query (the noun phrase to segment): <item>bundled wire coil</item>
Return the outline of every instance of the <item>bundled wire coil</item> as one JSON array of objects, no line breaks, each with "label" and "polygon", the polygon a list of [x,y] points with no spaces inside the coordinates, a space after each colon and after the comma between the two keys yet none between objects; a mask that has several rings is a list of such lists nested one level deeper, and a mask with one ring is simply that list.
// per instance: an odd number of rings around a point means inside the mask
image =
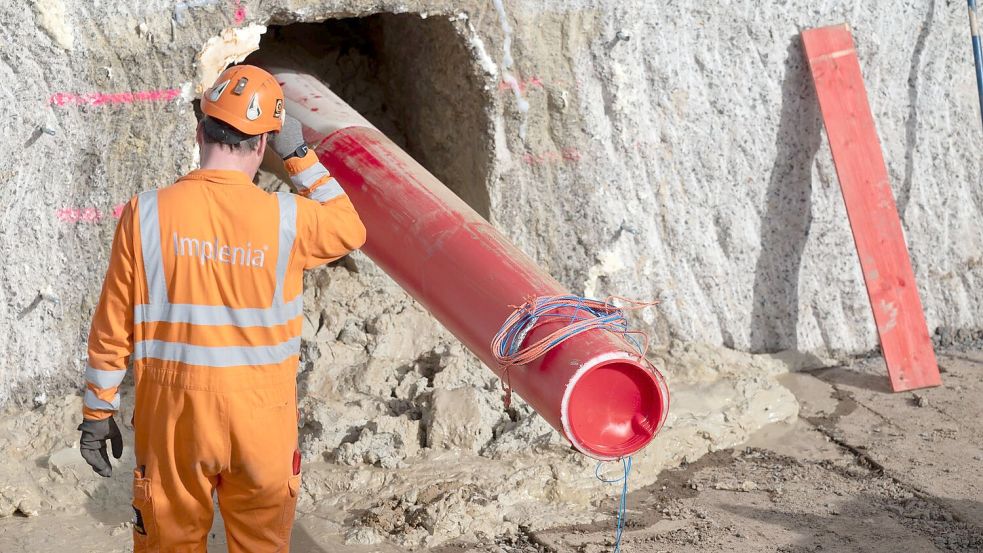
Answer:
[{"label": "bundled wire coil", "polygon": [[[644,332],[629,330],[625,310],[633,310],[653,306],[657,302],[644,302],[613,296],[603,301],[571,295],[537,297],[515,308],[491,342],[492,351],[501,370],[505,404],[507,409],[511,401],[511,388],[509,380],[509,370],[514,367],[527,364],[544,355],[567,339],[582,333],[594,330],[603,330],[620,336],[638,352],[640,358],[644,358],[648,345],[648,336]],[[523,345],[530,332],[538,326],[551,323],[562,323],[565,319],[568,323],[561,326],[544,337],[529,345]],[[618,300],[626,304],[623,308],[614,305],[613,300]]]}]

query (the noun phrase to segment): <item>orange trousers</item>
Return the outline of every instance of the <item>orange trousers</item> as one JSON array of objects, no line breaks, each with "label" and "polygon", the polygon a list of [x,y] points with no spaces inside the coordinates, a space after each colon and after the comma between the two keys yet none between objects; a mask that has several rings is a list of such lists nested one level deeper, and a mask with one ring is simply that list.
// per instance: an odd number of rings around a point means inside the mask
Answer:
[{"label": "orange trousers", "polygon": [[287,365],[272,371],[253,367],[190,367],[180,370],[136,366],[136,397],[134,415],[136,467],[133,484],[134,530],[134,552],[204,553],[213,518],[213,493],[217,493],[218,503],[225,523],[229,553],[288,552],[300,482],[299,465],[294,462],[297,449],[297,420],[295,370]]}]

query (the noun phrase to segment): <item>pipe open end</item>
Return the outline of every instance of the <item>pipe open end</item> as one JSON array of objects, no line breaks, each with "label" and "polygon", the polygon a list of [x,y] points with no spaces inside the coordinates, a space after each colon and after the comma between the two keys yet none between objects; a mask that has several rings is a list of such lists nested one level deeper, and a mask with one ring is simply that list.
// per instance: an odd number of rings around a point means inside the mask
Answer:
[{"label": "pipe open end", "polygon": [[626,359],[612,359],[587,368],[572,384],[565,397],[564,426],[574,446],[596,459],[614,459],[633,454],[648,444],[661,427],[668,411],[669,398],[665,382],[655,370]]}]

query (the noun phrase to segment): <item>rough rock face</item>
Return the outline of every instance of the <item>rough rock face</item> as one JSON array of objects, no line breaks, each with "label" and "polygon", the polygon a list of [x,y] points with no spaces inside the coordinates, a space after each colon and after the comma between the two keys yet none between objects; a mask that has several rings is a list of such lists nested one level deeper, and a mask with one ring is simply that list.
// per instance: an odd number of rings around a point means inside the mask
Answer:
[{"label": "rough rock face", "polygon": [[[491,3],[408,0],[64,2],[0,3],[5,42],[0,50],[0,108],[7,124],[0,175],[0,404],[7,407],[0,448],[17,454],[1,468],[0,516],[78,506],[85,497],[125,520],[126,485],[100,483],[72,458],[85,340],[105,268],[117,207],[138,191],[167,184],[193,167],[197,57],[206,41],[228,28],[269,24],[260,48],[293,50],[338,92],[576,293],[662,299],[658,308],[639,314],[634,323],[653,334],[657,365],[665,368],[675,397],[665,432],[637,458],[634,485],[651,483],[661,468],[739,443],[763,424],[796,416],[795,399],[774,379],[788,364],[742,352],[792,350],[797,364],[873,350],[876,338],[850,233],[798,39],[800,29],[848,20],[854,32],[929,323],[946,337],[973,336],[983,325],[980,132],[964,11],[934,0],[896,1],[889,12],[871,3],[796,0],[779,4],[746,1],[704,5],[690,2],[508,2],[516,75],[528,112],[503,83],[503,30]],[[301,508],[364,509],[367,514],[349,533],[352,543],[372,543],[399,530],[401,543],[432,545],[460,535],[480,537],[544,519],[543,510],[587,503],[599,495],[588,464],[520,400],[506,413],[495,377],[364,256],[358,255],[307,275],[300,387],[302,448],[308,463]],[[268,188],[284,186],[267,173],[258,182]],[[133,398],[126,381],[122,421]]]},{"label": "rough rock face", "polygon": [[[205,42],[227,30],[267,24],[260,47],[290,52],[576,293],[659,298],[663,303],[633,321],[654,336],[653,360],[667,372],[674,403],[664,432],[635,459],[632,487],[650,484],[662,468],[741,443],[765,423],[796,417],[797,404],[774,376],[825,357],[869,352],[877,340],[798,35],[802,28],[851,22],[929,322],[945,341],[976,337],[983,326],[980,133],[964,10],[935,0],[900,0],[887,11],[871,2],[821,1],[701,3],[621,1],[508,2],[516,77],[528,112],[503,82],[503,32],[492,3],[410,0],[214,0],[68,3],[64,0],[1,1],[0,108],[7,126],[0,139],[8,155],[0,163],[0,379],[0,450],[11,454],[0,470],[0,516],[84,509],[105,524],[124,525],[129,516],[127,479],[101,480],[77,460],[78,385],[85,360],[85,339],[105,268],[117,206],[141,190],[168,184],[195,165],[193,103],[203,69],[195,64]],[[497,379],[363,254],[307,275],[300,386],[301,438],[306,470],[300,508],[338,527],[350,543],[394,542],[408,548],[460,539],[477,541],[554,521],[583,522],[587,502],[611,498],[611,489],[597,484],[591,466],[520,399],[506,412]],[[126,380],[121,415],[127,445],[133,389]],[[134,463],[128,450],[116,470],[125,473]],[[272,175],[262,174],[260,186],[283,187]],[[794,350],[775,357],[743,352]]]},{"label": "rough rock face", "polygon": [[477,453],[492,437],[492,427],[484,423],[489,417],[483,413],[481,393],[473,388],[462,387],[448,390],[438,389],[432,395],[432,406],[427,412],[425,419],[429,421],[426,445],[432,448],[461,449]]},{"label": "rough rock face", "polygon": [[[853,28],[931,330],[980,329],[983,236],[977,223],[983,206],[973,79],[963,11],[933,0],[904,0],[885,12],[871,3],[794,1],[776,5],[748,1],[709,6],[685,2],[509,3],[516,76],[530,108],[525,115],[501,81],[503,32],[490,2],[394,2],[361,0],[257,3],[224,1],[70,4],[60,0],[0,4],[0,18],[8,36],[0,56],[7,156],[0,164],[0,255],[4,260],[0,275],[0,402],[43,400],[42,392],[76,386],[84,361],[84,341],[106,262],[116,207],[139,190],[167,184],[194,165],[195,59],[205,41],[226,28],[255,24],[284,25],[390,12],[404,15],[359,19],[319,31],[324,44],[342,43],[336,77],[355,104],[388,131],[452,187],[576,293],[664,299],[659,309],[636,321],[664,342],[671,338],[755,351],[788,349],[832,355],[867,352],[876,346],[876,336],[798,37],[799,29],[847,20]],[[361,321],[348,321],[341,342],[359,339]],[[356,292],[380,297],[399,293],[387,282],[376,290]],[[328,283],[337,270],[328,270],[318,279]]]},{"label": "rough rock face", "polygon": [[[738,349],[852,353],[873,349],[876,338],[845,214],[799,42],[799,29],[848,20],[853,29],[930,326],[979,326],[981,233],[973,222],[983,205],[979,174],[977,112],[969,52],[952,37],[966,37],[964,13],[937,2],[896,2],[889,15],[872,3],[824,2],[742,2],[709,7],[685,2],[649,4],[629,2],[595,12],[553,13],[558,28],[519,25],[520,65],[531,57],[546,60],[557,51],[544,45],[564,43],[562,63],[537,63],[542,87],[530,87],[530,148],[564,153],[558,161],[534,157],[531,164],[512,154],[522,144],[508,125],[500,126],[499,172],[510,184],[493,190],[492,210],[500,226],[514,233],[564,280],[598,296],[614,291],[665,300],[652,324],[660,335],[720,344]],[[538,213],[530,225],[528,212]]]}]

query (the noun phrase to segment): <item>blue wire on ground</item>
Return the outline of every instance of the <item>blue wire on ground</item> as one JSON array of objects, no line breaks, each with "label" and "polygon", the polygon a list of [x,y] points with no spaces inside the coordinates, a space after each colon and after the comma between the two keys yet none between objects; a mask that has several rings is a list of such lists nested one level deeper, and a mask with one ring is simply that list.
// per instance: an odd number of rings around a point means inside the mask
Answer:
[{"label": "blue wire on ground", "polygon": [[600,470],[604,463],[599,461],[594,471],[596,478],[602,482],[607,483],[622,483],[622,487],[617,517],[617,524],[614,553],[620,553],[621,549],[621,543],[625,520],[626,506],[628,490],[628,480],[632,464],[632,458],[630,456],[621,458],[623,469],[623,476],[615,479],[606,479],[600,475]]}]

